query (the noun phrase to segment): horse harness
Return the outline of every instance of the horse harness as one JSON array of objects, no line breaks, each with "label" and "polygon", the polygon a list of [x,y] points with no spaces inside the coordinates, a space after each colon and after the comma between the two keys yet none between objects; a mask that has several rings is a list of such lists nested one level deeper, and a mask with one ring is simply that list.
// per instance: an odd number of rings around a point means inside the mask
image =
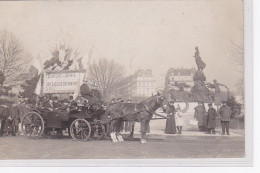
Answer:
[{"label": "horse harness", "polygon": [[[143,102],[142,101],[144,109],[140,110],[140,111],[128,114],[126,114],[121,117],[120,118],[121,118],[131,115],[137,115],[137,114],[145,111],[151,114],[154,114],[158,116],[162,116],[157,114],[157,113],[149,111]],[[113,118],[109,120],[111,121],[119,118],[117,116],[116,118]]]}]

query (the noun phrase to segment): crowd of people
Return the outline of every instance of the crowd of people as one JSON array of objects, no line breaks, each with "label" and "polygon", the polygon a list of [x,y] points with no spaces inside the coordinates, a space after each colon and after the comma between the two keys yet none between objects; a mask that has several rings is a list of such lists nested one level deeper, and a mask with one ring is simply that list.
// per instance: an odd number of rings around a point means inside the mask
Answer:
[{"label": "crowd of people", "polygon": [[[197,105],[194,109],[194,118],[198,127],[198,131],[207,133],[208,134],[215,134],[216,123],[217,119],[219,119],[221,123],[222,129],[222,135],[230,135],[229,130],[229,123],[231,118],[232,112],[231,108],[228,106],[226,101],[223,101],[221,107],[217,110],[213,107],[212,103],[208,103],[208,108],[207,112],[203,102],[198,102],[198,107]],[[168,117],[166,121],[165,133],[168,134],[176,134],[176,133],[180,134],[182,133],[182,129],[185,124],[183,118],[183,114],[181,110],[179,104],[176,109],[173,101],[169,101],[167,106],[166,109],[166,113]]]},{"label": "crowd of people", "polygon": [[29,106],[24,103],[26,102],[20,101],[18,103],[12,104],[5,103],[0,105],[0,115],[1,125],[0,132],[0,136],[2,136],[5,134],[10,134],[14,136],[16,136],[18,133],[19,124],[21,121],[21,117],[27,113],[31,111],[30,110]]},{"label": "crowd of people", "polygon": [[[217,110],[213,108],[212,103],[208,104],[208,110],[206,110],[203,102],[198,102],[198,106],[194,107],[194,119],[196,120],[199,132],[205,132],[209,134],[215,134],[216,120],[219,118],[221,122],[222,130],[222,135],[226,134],[230,136],[229,129],[229,123],[231,116],[232,112],[229,106],[227,106],[227,102],[223,101],[221,107]],[[18,126],[21,121],[21,117],[30,110],[24,101],[16,104],[8,105],[0,105],[0,112],[1,124],[0,137],[5,133],[9,134],[16,135],[18,131]],[[168,101],[165,111],[168,117],[166,121],[165,134],[182,134],[182,131],[185,124],[183,118],[183,112],[178,104],[176,108],[173,101]],[[68,109],[70,110],[77,109],[77,103],[72,95],[67,98],[61,100],[58,96],[54,96],[50,94],[39,97],[37,97],[36,101],[35,106],[41,108],[48,109],[51,111],[59,109]],[[94,86],[92,90],[88,87],[87,81],[84,81],[80,88],[80,96],[86,99],[90,102],[98,100],[101,100],[101,95],[99,91]],[[130,132],[130,137],[133,137],[135,122],[126,122],[124,127],[121,128],[122,130]],[[120,98],[113,98],[109,104],[114,104],[122,102],[132,103],[131,100],[124,101]],[[149,128],[146,130],[149,131]]]}]

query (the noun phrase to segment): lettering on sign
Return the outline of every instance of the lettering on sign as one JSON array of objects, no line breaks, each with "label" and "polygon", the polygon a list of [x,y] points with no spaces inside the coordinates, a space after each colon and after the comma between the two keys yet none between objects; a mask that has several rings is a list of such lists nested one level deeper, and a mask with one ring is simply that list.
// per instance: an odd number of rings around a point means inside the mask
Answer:
[{"label": "lettering on sign", "polygon": [[71,93],[75,92],[76,88],[81,84],[84,78],[85,71],[79,71],[75,72],[67,72],[49,73],[44,73],[43,90],[44,93]]}]

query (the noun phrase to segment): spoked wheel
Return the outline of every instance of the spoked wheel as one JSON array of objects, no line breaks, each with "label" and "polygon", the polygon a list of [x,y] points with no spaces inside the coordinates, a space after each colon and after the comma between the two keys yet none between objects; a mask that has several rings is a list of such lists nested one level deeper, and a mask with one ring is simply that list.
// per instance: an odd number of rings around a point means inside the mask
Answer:
[{"label": "spoked wheel", "polygon": [[74,140],[83,141],[87,141],[90,136],[91,132],[91,128],[89,122],[84,119],[77,119],[73,121],[70,127],[70,131],[71,135]]},{"label": "spoked wheel", "polygon": [[104,138],[105,134],[105,126],[103,124],[99,123],[94,123],[91,127],[92,132],[91,134],[91,138],[96,140],[100,140]]},{"label": "spoked wheel", "polygon": [[28,112],[30,113],[26,114],[22,120],[21,124],[22,130],[23,133],[26,138],[35,139],[39,138],[42,134],[44,130],[44,122],[42,118],[38,113],[34,112]]}]

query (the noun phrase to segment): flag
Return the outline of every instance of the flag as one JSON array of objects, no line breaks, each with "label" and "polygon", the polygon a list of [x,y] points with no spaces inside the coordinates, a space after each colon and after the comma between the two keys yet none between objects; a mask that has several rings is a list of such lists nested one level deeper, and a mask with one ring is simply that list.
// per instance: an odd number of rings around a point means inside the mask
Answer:
[{"label": "flag", "polygon": [[40,75],[40,78],[39,78],[34,92],[35,94],[40,95],[41,93],[41,86],[42,76],[42,72]]},{"label": "flag", "polygon": [[80,92],[80,78],[78,78],[78,80],[75,92],[74,91],[73,99],[75,99],[79,96]]}]

